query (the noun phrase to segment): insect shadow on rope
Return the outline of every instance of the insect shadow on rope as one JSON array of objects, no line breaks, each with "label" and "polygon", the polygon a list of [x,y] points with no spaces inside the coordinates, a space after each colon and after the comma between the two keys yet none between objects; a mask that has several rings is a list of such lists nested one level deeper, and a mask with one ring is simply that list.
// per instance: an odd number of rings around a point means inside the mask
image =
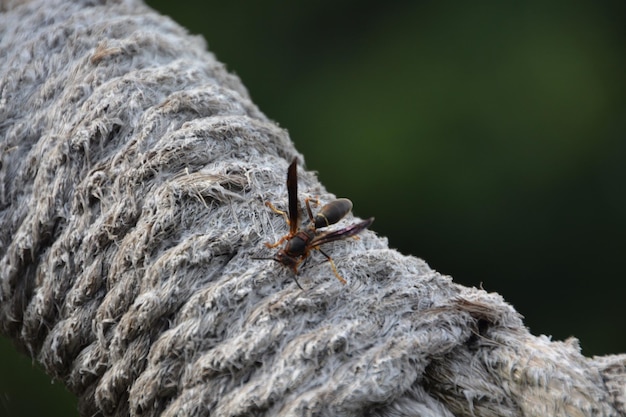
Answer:
[{"label": "insect shadow on rope", "polygon": [[294,279],[299,288],[302,289],[297,279],[298,267],[307,260],[311,250],[316,250],[326,257],[336,277],[342,284],[346,284],[346,280],[339,274],[331,257],[319,247],[323,244],[351,237],[356,235],[371,225],[375,221],[373,217],[337,230],[325,231],[320,230],[338,222],[350,212],[353,206],[352,202],[348,199],[342,198],[332,201],[322,207],[314,217],[309,198],[304,199],[309,222],[305,226],[301,227],[300,205],[298,197],[297,158],[294,159],[288,168],[287,176],[288,204],[288,213],[278,209],[270,202],[265,203],[272,211],[283,216],[289,227],[289,232],[274,243],[264,243],[269,248],[274,248],[284,243],[284,247],[277,252],[273,258],[252,258],[273,260],[291,269],[294,273]]}]

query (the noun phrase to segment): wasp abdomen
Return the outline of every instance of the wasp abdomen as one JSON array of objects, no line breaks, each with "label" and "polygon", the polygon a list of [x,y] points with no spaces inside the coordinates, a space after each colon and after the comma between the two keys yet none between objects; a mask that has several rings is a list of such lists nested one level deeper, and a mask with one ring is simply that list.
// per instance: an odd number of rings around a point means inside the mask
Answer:
[{"label": "wasp abdomen", "polygon": [[351,210],[353,206],[352,202],[348,199],[344,198],[340,198],[325,205],[321,208],[320,212],[315,215],[314,222],[315,228],[321,228],[329,226],[336,223],[348,214]]}]

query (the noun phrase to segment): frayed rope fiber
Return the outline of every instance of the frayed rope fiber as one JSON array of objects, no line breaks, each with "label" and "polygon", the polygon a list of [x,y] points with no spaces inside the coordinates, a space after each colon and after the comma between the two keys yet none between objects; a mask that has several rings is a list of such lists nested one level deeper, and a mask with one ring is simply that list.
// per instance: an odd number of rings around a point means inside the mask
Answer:
[{"label": "frayed rope fiber", "polygon": [[[590,359],[582,356],[576,339],[558,342],[530,335],[516,311],[496,294],[460,286],[429,268],[423,261],[388,249],[386,240],[367,229],[356,238],[324,245],[348,284],[342,286],[323,257],[315,251],[300,272],[298,289],[289,270],[276,262],[251,259],[275,255],[262,244],[277,241],[288,229],[283,218],[264,206],[268,200],[284,211],[287,205],[286,172],[289,162],[298,155],[285,131],[266,118],[251,101],[243,84],[207,51],[205,42],[137,1],[37,0],[2,2],[0,22],[0,331],[78,396],[82,416],[625,416],[624,355]],[[319,197],[323,204],[334,199],[301,164],[299,174],[300,197]],[[359,221],[350,214],[337,227]]]}]

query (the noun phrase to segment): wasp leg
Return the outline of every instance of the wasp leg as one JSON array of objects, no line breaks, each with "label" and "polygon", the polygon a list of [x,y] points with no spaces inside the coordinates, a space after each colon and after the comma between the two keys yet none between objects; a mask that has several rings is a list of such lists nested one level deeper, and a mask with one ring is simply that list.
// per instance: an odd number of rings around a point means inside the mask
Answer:
[{"label": "wasp leg", "polygon": [[268,202],[266,202],[265,205],[270,208],[274,212],[283,216],[288,226],[290,226],[290,221],[287,212],[277,209],[272,203]]},{"label": "wasp leg", "polygon": [[341,283],[345,285],[346,284],[346,280],[340,276],[334,263],[331,257],[322,250],[318,248],[315,248],[320,252],[326,257],[329,262],[332,269],[336,277]]},{"label": "wasp leg", "polygon": [[[271,203],[266,201],[265,205],[268,207],[274,212],[283,216],[288,226],[290,225],[290,222],[288,216],[286,212],[278,209]],[[268,242],[264,245],[269,248],[274,248],[280,245],[292,236],[288,234],[287,234],[273,244]]]},{"label": "wasp leg", "polygon": [[288,239],[289,239],[290,235],[285,235],[277,241],[278,242],[272,243],[266,242],[265,245],[268,248],[274,248],[280,245]]},{"label": "wasp leg", "polygon": [[316,205],[319,205],[320,203],[318,198],[316,198],[314,199],[306,197],[308,198],[305,198],[305,203],[308,216],[311,222],[314,223],[314,218],[310,205],[309,201],[312,200],[314,200]]}]

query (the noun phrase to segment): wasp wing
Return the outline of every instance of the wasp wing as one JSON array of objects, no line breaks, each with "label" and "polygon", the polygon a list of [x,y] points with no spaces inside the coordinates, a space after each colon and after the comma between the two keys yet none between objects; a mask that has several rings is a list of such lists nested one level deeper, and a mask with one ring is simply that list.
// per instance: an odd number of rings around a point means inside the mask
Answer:
[{"label": "wasp wing", "polygon": [[290,231],[291,235],[295,235],[299,228],[299,216],[300,210],[298,198],[298,189],[297,166],[297,158],[294,158],[288,169],[287,179],[288,201],[289,215]]},{"label": "wasp wing", "polygon": [[344,228],[316,235],[314,239],[310,242],[310,246],[317,246],[334,241],[350,237],[356,235],[361,232],[372,224],[374,220],[373,217],[355,224],[348,226]]}]

